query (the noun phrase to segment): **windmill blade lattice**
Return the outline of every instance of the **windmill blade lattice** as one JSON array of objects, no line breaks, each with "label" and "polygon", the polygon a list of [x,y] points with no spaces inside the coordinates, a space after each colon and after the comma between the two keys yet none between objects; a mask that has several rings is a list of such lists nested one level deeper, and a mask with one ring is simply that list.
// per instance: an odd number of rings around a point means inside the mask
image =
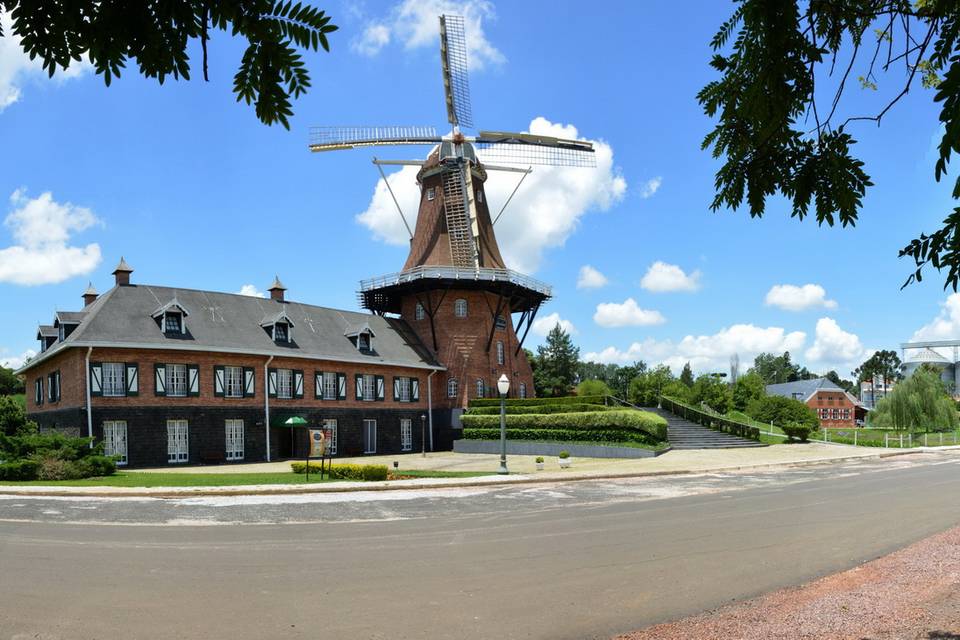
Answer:
[{"label": "windmill blade lattice", "polygon": [[314,152],[346,149],[369,146],[419,145],[431,145],[440,143],[442,139],[433,126],[398,126],[376,127],[338,127],[311,127],[310,132],[309,148]]},{"label": "windmill blade lattice", "polygon": [[468,74],[467,53],[463,16],[440,15],[441,60],[448,121],[455,127],[463,126],[473,127]]}]

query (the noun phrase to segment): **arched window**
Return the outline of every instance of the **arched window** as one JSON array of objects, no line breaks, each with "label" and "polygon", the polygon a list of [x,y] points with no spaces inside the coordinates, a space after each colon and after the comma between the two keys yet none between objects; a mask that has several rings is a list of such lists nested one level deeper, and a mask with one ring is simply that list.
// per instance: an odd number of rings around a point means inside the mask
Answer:
[{"label": "arched window", "polygon": [[476,390],[477,398],[484,398],[486,389],[485,383],[483,379],[477,379],[476,384]]},{"label": "arched window", "polygon": [[505,361],[505,354],[504,345],[502,341],[498,341],[496,344],[496,350],[497,362],[499,365],[503,365]]},{"label": "arched window", "polygon": [[467,300],[460,298],[462,299],[456,299],[454,303],[454,312],[455,316],[459,318],[463,318],[467,317]]},{"label": "arched window", "polygon": [[524,400],[527,396],[527,391],[526,384],[522,382],[521,382],[519,386],[519,398]]},{"label": "arched window", "polygon": [[448,398],[456,398],[458,395],[458,380],[455,378],[448,378],[447,388]]},{"label": "arched window", "polygon": [[418,302],[415,308],[415,319],[419,321],[425,319],[425,310],[422,304]]}]

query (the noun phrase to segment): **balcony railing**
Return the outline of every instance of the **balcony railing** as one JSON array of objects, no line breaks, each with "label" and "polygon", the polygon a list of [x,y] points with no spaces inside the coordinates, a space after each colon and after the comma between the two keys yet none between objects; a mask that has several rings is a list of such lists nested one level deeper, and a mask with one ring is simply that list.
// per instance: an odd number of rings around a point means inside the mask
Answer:
[{"label": "balcony railing", "polygon": [[552,287],[540,281],[520,273],[507,269],[475,268],[461,268],[449,266],[420,266],[412,269],[368,279],[361,280],[359,289],[363,292],[429,279],[436,279],[493,282],[508,282],[535,291],[548,297],[552,296]]}]

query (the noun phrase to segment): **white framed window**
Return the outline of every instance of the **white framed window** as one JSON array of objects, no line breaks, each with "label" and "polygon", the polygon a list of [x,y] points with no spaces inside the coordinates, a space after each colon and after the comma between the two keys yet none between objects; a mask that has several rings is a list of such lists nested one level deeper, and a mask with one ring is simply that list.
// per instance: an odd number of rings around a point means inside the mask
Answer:
[{"label": "white framed window", "polygon": [[447,384],[447,390],[448,398],[456,398],[458,395],[458,380],[455,378],[449,378]]},{"label": "white framed window", "polygon": [[182,317],[180,313],[172,312],[168,312],[164,314],[164,331],[167,333],[175,333],[177,334],[182,333]]},{"label": "white framed window", "polygon": [[425,310],[422,304],[418,302],[415,307],[415,320],[419,321],[424,320],[425,316]]},{"label": "white framed window", "polygon": [[376,420],[372,419],[363,419],[364,453],[369,454],[376,453],[376,447],[377,425]]},{"label": "white framed window", "polygon": [[476,398],[484,398],[486,389],[484,379],[476,379]]},{"label": "white framed window", "polygon": [[288,399],[292,398],[292,370],[288,369],[276,369],[277,379],[277,397],[283,399]]},{"label": "white framed window", "polygon": [[127,432],[127,423],[124,421],[103,421],[104,453],[105,456],[119,456],[117,463],[118,466],[126,465],[128,461]]},{"label": "white framed window", "polygon": [[226,460],[230,461],[241,460],[244,458],[244,421],[241,419],[229,419],[225,421],[225,444]]},{"label": "white framed window", "polygon": [[377,398],[376,389],[376,379],[374,375],[370,374],[364,374],[362,379],[363,381],[363,401],[373,401]]},{"label": "white framed window", "polygon": [[178,419],[176,420],[167,420],[168,450],[168,463],[182,463],[189,461],[189,447],[188,424],[187,420]]},{"label": "white framed window", "polygon": [[434,200],[436,196],[436,188],[434,187],[428,187],[427,190],[427,200],[430,201]]},{"label": "white framed window", "polygon": [[455,316],[459,318],[463,318],[467,317],[467,300],[460,298],[462,299],[456,299],[454,303],[454,312]]},{"label": "white framed window", "polygon": [[400,420],[401,442],[401,451],[412,451],[412,420],[407,418]]},{"label": "white framed window", "polygon": [[224,366],[224,396],[230,398],[242,398],[244,395],[243,372],[242,367],[236,366]]},{"label": "white framed window", "polygon": [[524,399],[527,397],[527,388],[525,383],[521,382],[519,386],[519,398]]},{"label": "white framed window", "polygon": [[496,352],[497,362],[499,365],[503,365],[505,361],[505,352],[504,345],[502,341],[498,341],[496,344]]},{"label": "white framed window", "polygon": [[410,402],[411,382],[409,377],[401,377],[398,379],[399,393],[399,400],[402,402]]},{"label": "white framed window", "polygon": [[185,364],[166,364],[165,369],[166,380],[165,383],[165,394],[169,397],[187,397],[187,369]]},{"label": "white framed window", "polygon": [[120,397],[126,395],[125,380],[125,367],[123,363],[102,363],[102,395],[106,397]]},{"label": "white framed window", "polygon": [[844,409],[843,412],[843,420],[849,420],[850,418],[850,410],[848,409]]},{"label": "white framed window", "polygon": [[336,419],[324,419],[322,422],[322,427],[326,430],[326,434],[328,439],[327,448],[328,453],[332,455],[337,454],[337,435],[338,427]]},{"label": "white framed window", "polygon": [[323,372],[323,399],[328,400],[333,400],[337,399],[337,376],[335,372]]}]

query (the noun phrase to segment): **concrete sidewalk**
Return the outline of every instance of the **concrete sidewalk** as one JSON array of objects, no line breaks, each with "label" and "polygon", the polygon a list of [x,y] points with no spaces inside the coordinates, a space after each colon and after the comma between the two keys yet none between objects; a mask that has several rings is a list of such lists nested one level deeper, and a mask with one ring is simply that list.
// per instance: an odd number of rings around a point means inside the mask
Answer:
[{"label": "concrete sidewalk", "polygon": [[[534,456],[510,456],[507,463],[512,474],[459,478],[424,478],[378,482],[340,482],[312,485],[254,485],[187,487],[83,487],[0,485],[0,495],[175,498],[215,495],[260,495],[427,489],[609,479],[735,471],[832,463],[860,459],[872,459],[925,453],[926,449],[893,450],[844,447],[821,444],[791,444],[749,449],[671,451],[656,458],[623,460],[603,459],[573,459],[571,468],[560,470],[556,458],[547,458],[544,471],[536,471]],[[398,461],[401,473],[404,469],[459,471],[495,471],[499,465],[499,456],[480,454],[458,454],[450,452],[436,452],[423,457],[419,454],[337,459],[339,463],[385,464],[392,469],[393,461]],[[289,470],[289,461],[209,467],[185,467],[142,470],[151,472],[180,473],[234,473],[283,472]]]}]

